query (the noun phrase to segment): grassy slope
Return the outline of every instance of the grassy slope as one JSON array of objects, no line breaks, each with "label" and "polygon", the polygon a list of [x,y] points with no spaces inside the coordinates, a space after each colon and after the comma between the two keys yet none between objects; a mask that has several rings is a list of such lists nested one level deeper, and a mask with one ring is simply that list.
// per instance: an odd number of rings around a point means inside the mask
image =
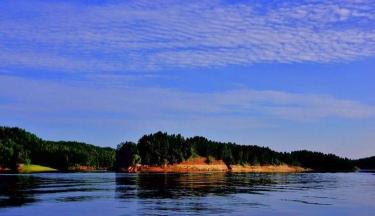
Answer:
[{"label": "grassy slope", "polygon": [[49,167],[37,165],[31,164],[28,165],[26,164],[22,166],[21,166],[19,170],[20,173],[29,173],[46,172],[54,172],[58,170]]}]

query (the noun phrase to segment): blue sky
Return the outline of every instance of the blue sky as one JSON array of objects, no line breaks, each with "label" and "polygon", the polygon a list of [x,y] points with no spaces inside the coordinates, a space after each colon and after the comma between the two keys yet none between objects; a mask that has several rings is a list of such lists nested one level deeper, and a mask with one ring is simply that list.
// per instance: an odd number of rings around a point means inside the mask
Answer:
[{"label": "blue sky", "polygon": [[268,146],[276,150],[285,151],[304,149],[323,151],[353,158],[375,155],[375,1],[358,0],[322,1],[187,1],[13,1],[2,0],[0,4],[0,94],[0,124],[22,127],[35,133],[46,139],[59,140],[76,140],[104,146],[115,146],[123,140],[137,140],[141,135],[161,130],[186,136],[201,135],[216,140]]}]

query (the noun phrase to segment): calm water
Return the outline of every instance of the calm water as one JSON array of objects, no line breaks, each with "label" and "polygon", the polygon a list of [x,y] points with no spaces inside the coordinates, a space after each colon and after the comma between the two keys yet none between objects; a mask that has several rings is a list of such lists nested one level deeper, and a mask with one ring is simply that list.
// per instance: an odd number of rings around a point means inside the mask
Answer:
[{"label": "calm water", "polygon": [[231,215],[341,215],[375,215],[375,173],[316,173],[294,174],[236,174],[224,173],[202,174],[126,174],[104,173],[74,173],[72,174],[43,174],[21,175],[0,175],[0,215],[49,215],[108,215],[194,215],[198,214]]}]

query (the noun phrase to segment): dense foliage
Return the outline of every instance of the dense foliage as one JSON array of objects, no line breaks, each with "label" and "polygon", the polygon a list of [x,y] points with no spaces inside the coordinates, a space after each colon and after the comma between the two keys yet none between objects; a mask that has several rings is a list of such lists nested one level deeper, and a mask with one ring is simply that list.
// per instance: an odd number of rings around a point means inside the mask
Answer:
[{"label": "dense foliage", "polygon": [[375,169],[375,157],[367,158],[354,161],[331,154],[324,154],[319,152],[303,151],[295,151],[290,153],[274,151],[268,148],[250,145],[238,145],[234,143],[227,143],[212,141],[202,137],[185,138],[180,135],[169,135],[166,133],[158,132],[154,134],[146,135],[139,139],[138,143],[126,142],[119,144],[116,151],[111,148],[104,148],[77,142],[66,142],[62,141],[56,142],[43,140],[34,135],[19,128],[0,127],[0,166],[7,167],[15,169],[17,164],[22,163],[32,163],[52,167],[61,170],[65,170],[72,167],[83,166],[88,166],[98,168],[112,168],[114,164],[117,169],[126,168],[132,165],[138,164],[151,165],[159,165],[179,163],[192,157],[199,156],[207,158],[208,163],[211,159],[222,160],[228,165],[234,164],[265,165],[276,165],[283,164],[296,165],[319,171],[346,171],[353,170],[355,166],[364,169]]},{"label": "dense foliage", "polygon": [[178,163],[184,161],[192,155],[192,149],[190,144],[186,142],[186,140],[180,135],[169,135],[165,133],[158,132],[158,133],[143,136],[138,142],[137,146],[141,159],[144,164],[157,164],[159,165],[167,163]]},{"label": "dense foliage", "polygon": [[[116,156],[119,167],[133,165],[140,161],[146,165],[158,165],[178,163],[188,159],[193,156],[199,156],[206,157],[209,163],[209,158],[214,158],[218,160],[223,160],[227,165],[236,164],[265,165],[277,165],[282,164],[297,165],[321,171],[348,171],[354,169],[354,162],[348,159],[339,157],[331,154],[325,154],[317,152],[305,151],[297,151],[289,153],[283,153],[274,151],[268,148],[250,145],[239,145],[232,143],[215,142],[202,137],[194,137],[186,139],[180,135],[168,135],[167,133],[157,132],[158,133],[143,136],[138,142],[138,144],[130,143],[120,144],[117,149]],[[140,158],[137,162],[133,159],[135,157]]]},{"label": "dense foliage", "polygon": [[125,168],[135,164],[141,163],[141,159],[138,153],[137,145],[135,143],[131,142],[126,142],[118,145],[116,153],[116,160],[115,165],[117,169],[126,167]]},{"label": "dense foliage", "polygon": [[318,152],[314,152],[303,150],[305,151],[295,151],[290,154],[290,158],[291,158],[293,162],[303,167],[307,167],[315,170],[330,171],[347,171],[354,170],[355,166],[355,162],[351,160],[346,158],[341,158],[335,155],[331,154],[325,154]]},{"label": "dense foliage", "polygon": [[35,135],[25,131],[25,130],[18,128],[0,127],[0,166],[9,167],[14,169],[18,163],[32,163],[52,167],[61,170],[65,170],[72,167],[81,166],[90,166],[98,168],[107,168],[112,167],[115,159],[115,151],[111,148],[104,148],[77,142],[67,142],[61,141],[57,142],[51,141],[45,141],[39,138]]},{"label": "dense foliage", "polygon": [[375,156],[371,157],[370,157],[357,160],[356,163],[357,166],[362,169],[369,169],[374,170],[375,168]]}]

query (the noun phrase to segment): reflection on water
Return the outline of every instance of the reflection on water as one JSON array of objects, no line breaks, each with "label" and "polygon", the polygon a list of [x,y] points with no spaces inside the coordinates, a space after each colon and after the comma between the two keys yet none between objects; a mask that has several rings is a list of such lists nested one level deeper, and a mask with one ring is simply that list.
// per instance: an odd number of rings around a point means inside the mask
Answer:
[{"label": "reflection on water", "polygon": [[188,196],[223,195],[237,193],[260,193],[263,191],[271,190],[272,186],[277,184],[277,176],[273,175],[252,175],[250,179],[245,176],[247,175],[224,173],[213,173],[211,174],[143,174],[132,176],[121,174],[116,174],[116,180],[117,188],[116,193],[120,198],[127,197],[136,196],[140,198],[152,198],[156,199],[169,198],[178,198]]},{"label": "reflection on water", "polygon": [[74,214],[106,215],[156,214],[160,215],[219,214],[244,215],[250,213],[266,215],[279,214],[299,215],[303,214],[307,215],[326,214],[372,215],[375,211],[375,181],[373,173],[340,173],[270,174],[231,173],[191,174],[126,174],[104,173],[56,173],[52,174],[14,175],[0,175],[0,215],[24,215],[28,214],[43,215],[61,215]]},{"label": "reflection on water", "polygon": [[35,178],[31,176],[0,176],[0,207],[15,206],[20,206],[27,203],[31,203],[36,201],[33,195],[32,191],[27,189],[37,187],[38,181],[35,181]]}]

